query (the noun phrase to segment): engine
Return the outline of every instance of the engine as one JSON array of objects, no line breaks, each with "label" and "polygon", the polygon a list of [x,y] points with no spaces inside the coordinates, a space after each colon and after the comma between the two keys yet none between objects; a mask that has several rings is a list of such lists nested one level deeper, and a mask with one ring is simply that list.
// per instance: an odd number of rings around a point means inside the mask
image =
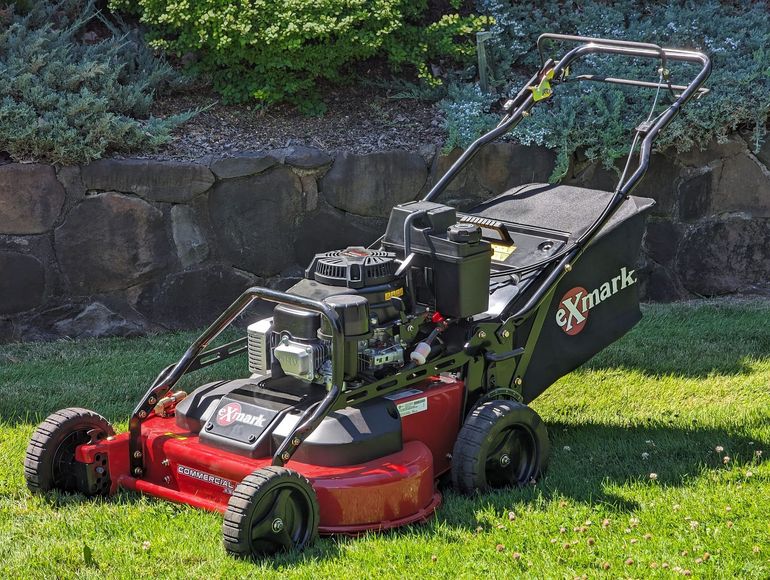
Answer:
[{"label": "engine", "polygon": [[[398,266],[395,253],[357,247],[316,255],[307,270],[305,278],[287,292],[324,301],[335,309],[343,322],[345,338],[346,380],[358,377],[374,378],[378,373],[405,364],[405,346],[400,339],[398,328],[406,314],[404,278],[396,275]],[[254,373],[272,372],[274,377],[283,373],[309,382],[328,383],[331,378],[331,330],[319,314],[283,305],[277,305],[271,318],[261,320],[248,327],[249,357],[250,370]]]},{"label": "engine", "polygon": [[[375,380],[411,364],[421,364],[434,355],[435,343],[443,342],[437,335],[447,327],[447,321],[460,322],[487,309],[491,252],[490,245],[481,239],[481,232],[476,224],[458,223],[454,209],[430,202],[412,202],[393,209],[381,250],[353,247],[315,255],[303,278],[286,293],[325,302],[337,312],[343,325],[345,342],[345,380],[350,384]],[[278,377],[288,375],[304,381],[329,385],[331,381],[331,331],[325,319],[317,313],[278,304],[270,317],[248,326],[249,367],[252,373]],[[411,243],[406,243],[406,227],[412,227]]]}]

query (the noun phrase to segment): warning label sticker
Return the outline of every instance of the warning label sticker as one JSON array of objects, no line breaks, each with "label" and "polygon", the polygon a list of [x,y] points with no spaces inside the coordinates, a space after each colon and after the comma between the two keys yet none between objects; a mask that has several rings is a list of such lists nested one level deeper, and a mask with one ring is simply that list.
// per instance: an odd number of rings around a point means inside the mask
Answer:
[{"label": "warning label sticker", "polygon": [[508,245],[498,244],[492,243],[493,255],[491,260],[498,262],[505,262],[516,249],[516,245]]},{"label": "warning label sticker", "polygon": [[386,301],[392,299],[390,298],[398,297],[402,297],[404,294],[404,289],[402,288],[396,288],[395,290],[389,291],[385,293],[385,299]]},{"label": "warning label sticker", "polygon": [[423,397],[421,398],[398,404],[397,407],[399,413],[402,418],[414,414],[425,411],[428,409],[427,397]]}]

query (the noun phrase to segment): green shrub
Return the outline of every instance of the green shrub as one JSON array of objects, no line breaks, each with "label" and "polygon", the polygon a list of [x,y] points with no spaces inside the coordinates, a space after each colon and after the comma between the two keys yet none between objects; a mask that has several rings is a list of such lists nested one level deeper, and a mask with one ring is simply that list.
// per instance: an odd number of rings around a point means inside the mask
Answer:
[{"label": "green shrub", "polygon": [[[770,16],[764,3],[739,0],[730,3],[711,0],[700,2],[667,1],[659,3],[637,0],[588,0],[578,3],[550,1],[539,3],[478,0],[478,9],[494,18],[493,37],[488,43],[494,83],[505,95],[519,89],[540,64],[535,45],[538,35],[545,31],[652,42],[665,46],[690,47],[703,50],[712,57],[713,72],[707,84],[713,91],[705,97],[690,103],[656,142],[659,149],[673,147],[680,151],[703,147],[714,138],[721,140],[738,128],[753,128],[753,146],[761,145],[770,112]],[[653,91],[585,83],[558,86],[551,100],[536,107],[532,116],[522,122],[512,135],[519,141],[560,149],[559,163],[553,177],[557,178],[567,170],[572,153],[581,149],[590,160],[601,159],[607,167],[629,151],[632,127],[645,118],[653,100]],[[633,61],[595,56],[574,67],[574,73],[595,73],[657,81],[657,62],[649,60]],[[684,84],[696,72],[693,66],[672,65],[673,83]],[[570,45],[554,45],[547,55],[555,58],[567,51]],[[490,117],[484,128],[491,128],[498,118]],[[464,146],[474,137],[470,134],[467,140],[456,143]],[[462,132],[448,127],[450,135]],[[445,113],[450,105],[443,103]]]},{"label": "green shrub", "polygon": [[423,22],[428,0],[285,0],[281,2],[232,2],[225,0],[112,0],[112,8],[133,10],[141,14],[141,20],[149,25],[152,45],[182,56],[191,53],[197,60],[193,68],[210,76],[215,88],[230,102],[241,102],[253,99],[266,103],[289,100],[308,112],[317,111],[320,105],[317,86],[320,81],[341,82],[346,79],[347,65],[376,56],[384,56],[396,70],[406,66],[416,66],[419,76],[432,83],[437,82],[429,70],[427,61],[440,58],[462,59],[473,53],[473,44],[466,39],[486,20],[476,16],[466,17],[450,14],[424,26]]},{"label": "green shrub", "polygon": [[457,42],[457,39],[469,39],[485,25],[491,24],[491,20],[481,16],[461,17],[457,14],[445,14],[437,21],[425,26],[421,24],[428,1],[402,2],[404,24],[386,38],[384,48],[390,63],[396,71],[400,71],[405,65],[414,67],[417,71],[417,77],[430,86],[436,86],[442,83],[429,70],[428,63],[448,58],[456,63],[469,62],[475,55],[475,42]]},{"label": "green shrub", "polygon": [[444,125],[447,130],[447,137],[444,144],[444,149],[447,153],[456,147],[465,146],[473,141],[496,124],[499,117],[490,113],[490,107],[496,99],[492,95],[484,94],[476,84],[465,84],[453,83],[449,85],[446,98],[438,104],[444,115]]},{"label": "green shrub", "polygon": [[65,164],[86,162],[112,152],[119,153],[150,149],[168,140],[170,131],[190,116],[183,115],[165,119],[151,118],[149,114],[155,91],[169,89],[181,83],[177,74],[164,62],[156,58],[140,39],[120,25],[104,20],[100,24],[111,32],[107,38],[89,45],[81,42],[86,25],[99,15],[92,1],[65,0],[57,2],[37,2],[25,16],[9,14],[10,21],[0,35],[0,148],[18,160],[42,160]]}]

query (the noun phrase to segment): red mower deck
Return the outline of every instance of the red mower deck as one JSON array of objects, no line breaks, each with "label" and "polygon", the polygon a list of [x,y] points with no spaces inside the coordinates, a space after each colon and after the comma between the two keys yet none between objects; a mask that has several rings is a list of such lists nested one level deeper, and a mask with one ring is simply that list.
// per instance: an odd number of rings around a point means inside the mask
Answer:
[{"label": "red mower deck", "polygon": [[[403,417],[403,451],[365,463],[338,467],[322,467],[294,461],[291,468],[310,480],[317,494],[320,506],[320,534],[354,534],[372,530],[384,530],[428,519],[441,502],[441,495],[435,488],[436,478],[449,470],[449,458],[460,424],[463,390],[462,382],[437,377],[396,400],[401,407],[419,410]],[[141,478],[131,477],[128,459],[128,433],[112,436],[91,445],[77,447],[75,459],[85,464],[104,465],[111,479],[110,494],[122,488],[211,511],[224,513],[237,484],[253,471],[271,465],[271,457],[249,459],[201,444],[196,434],[177,427],[174,417],[165,418],[154,416],[144,422],[142,433],[148,468]],[[435,429],[434,425],[447,421],[448,428]]]}]

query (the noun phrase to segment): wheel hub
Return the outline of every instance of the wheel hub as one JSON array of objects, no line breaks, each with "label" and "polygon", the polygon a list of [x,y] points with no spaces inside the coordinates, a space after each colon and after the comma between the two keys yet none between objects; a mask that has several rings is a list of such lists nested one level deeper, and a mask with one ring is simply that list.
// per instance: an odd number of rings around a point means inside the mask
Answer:
[{"label": "wheel hub", "polygon": [[280,518],[275,518],[272,523],[272,530],[274,533],[278,533],[282,531],[284,527],[284,523],[282,519]]},{"label": "wheel hub", "polygon": [[532,478],[536,457],[534,440],[530,431],[522,426],[513,426],[500,432],[493,441],[486,462],[486,477],[490,485],[497,487],[514,484],[522,485],[526,483]]}]

